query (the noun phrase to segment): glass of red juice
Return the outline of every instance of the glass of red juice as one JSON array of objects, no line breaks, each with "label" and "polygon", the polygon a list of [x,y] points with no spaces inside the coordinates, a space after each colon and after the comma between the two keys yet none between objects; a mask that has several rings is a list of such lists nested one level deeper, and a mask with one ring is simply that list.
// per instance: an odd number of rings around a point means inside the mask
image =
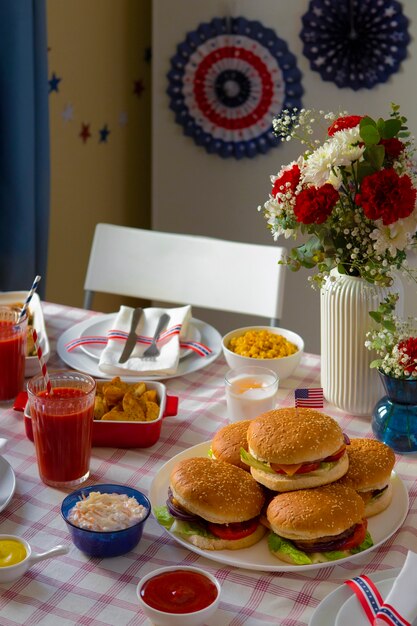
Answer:
[{"label": "glass of red juice", "polygon": [[43,482],[54,487],[73,487],[85,481],[89,477],[92,440],[93,417],[96,383],[92,377],[78,372],[66,371],[57,371],[49,374],[53,393],[48,393],[45,378],[40,374],[30,379],[27,387],[39,474]]},{"label": "glass of red juice", "polygon": [[0,307],[0,401],[5,401],[14,399],[23,388],[25,366],[27,335],[27,314],[19,321],[20,310],[7,307]]}]

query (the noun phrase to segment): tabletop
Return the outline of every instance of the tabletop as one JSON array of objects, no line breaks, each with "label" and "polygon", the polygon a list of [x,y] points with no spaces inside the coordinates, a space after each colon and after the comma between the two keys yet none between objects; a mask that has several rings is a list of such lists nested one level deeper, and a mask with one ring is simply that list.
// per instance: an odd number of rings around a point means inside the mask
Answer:
[{"label": "tabletop", "polygon": [[[73,546],[67,555],[35,564],[18,582],[0,585],[0,622],[2,626],[22,625],[149,626],[149,622],[140,610],[136,598],[136,586],[142,575],[165,565],[198,565],[216,576],[222,585],[222,595],[218,612],[206,623],[210,626],[258,626],[269,624],[288,626],[306,626],[321,600],[351,576],[402,567],[408,550],[417,551],[417,458],[413,456],[397,456],[396,471],[408,489],[410,501],[409,513],[402,527],[380,547],[364,555],[361,560],[304,572],[262,572],[226,566],[187,550],[171,538],[151,516],[147,521],[141,542],[131,553],[112,559],[87,558]],[[164,418],[160,440],[149,449],[92,448],[91,477],[86,484],[117,483],[136,487],[147,494],[153,479],[162,465],[177,454],[196,444],[210,440],[215,432],[227,422],[223,378],[228,366],[221,355],[216,361],[199,371],[165,381],[168,393],[179,397],[178,415]],[[0,407],[0,435],[9,440],[3,455],[13,468],[17,479],[16,492],[8,507],[0,513],[0,533],[22,535],[38,553],[59,544],[70,545],[70,539],[60,513],[60,505],[67,492],[45,486],[39,477],[33,443],[25,437],[22,415],[3,403]],[[89,311],[48,303],[42,303],[51,350],[49,368],[64,366],[54,351],[57,339],[64,330],[94,314]],[[294,388],[320,386],[320,357],[306,353],[294,375],[280,384],[279,406],[294,406]],[[335,417],[350,437],[372,436],[369,419],[345,415],[326,403],[324,411]]]}]

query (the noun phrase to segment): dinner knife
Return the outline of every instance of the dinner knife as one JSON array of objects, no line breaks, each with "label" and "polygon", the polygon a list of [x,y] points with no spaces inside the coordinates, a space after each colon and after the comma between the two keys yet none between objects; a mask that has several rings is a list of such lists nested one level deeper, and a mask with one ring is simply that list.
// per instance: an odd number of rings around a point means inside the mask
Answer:
[{"label": "dinner knife", "polygon": [[119,359],[119,363],[125,363],[130,356],[136,344],[137,338],[136,332],[136,328],[142,313],[142,307],[138,307],[133,310],[130,329],[124,348],[121,355]]}]

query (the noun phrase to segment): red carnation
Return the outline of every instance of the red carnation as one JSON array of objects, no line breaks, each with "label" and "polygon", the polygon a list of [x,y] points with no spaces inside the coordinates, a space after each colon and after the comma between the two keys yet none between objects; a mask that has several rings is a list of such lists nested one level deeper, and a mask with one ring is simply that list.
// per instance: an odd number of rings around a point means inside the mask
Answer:
[{"label": "red carnation", "polygon": [[[298,165],[294,164],[291,168],[284,171],[275,181],[273,185],[272,191],[272,195],[276,197],[278,193],[285,193],[289,191],[295,193],[296,188],[299,183],[300,177],[300,170]],[[289,186],[286,184],[289,183]]]},{"label": "red carnation", "polygon": [[400,365],[404,368],[404,372],[407,376],[411,376],[413,372],[417,372],[417,337],[411,337],[407,339],[402,341],[398,345],[400,356]]},{"label": "red carnation", "polygon": [[391,168],[378,171],[364,178],[360,189],[360,193],[356,195],[355,202],[362,207],[366,217],[372,220],[382,219],[385,226],[395,222],[399,219],[408,217],[412,212],[415,206],[417,193],[412,184],[410,177],[406,174],[400,176]]},{"label": "red carnation", "polygon": [[333,136],[337,132],[343,130],[353,128],[359,124],[363,116],[352,115],[350,116],[340,117],[336,119],[328,129],[328,135]]},{"label": "red carnation", "polygon": [[385,147],[385,153],[387,157],[393,159],[397,159],[401,153],[405,149],[405,145],[399,139],[395,138],[388,139],[381,139],[379,143]]},{"label": "red carnation", "polygon": [[327,183],[319,188],[313,186],[303,190],[298,194],[294,208],[294,211],[297,221],[306,224],[321,224],[328,218],[339,198],[338,193],[331,184]]}]

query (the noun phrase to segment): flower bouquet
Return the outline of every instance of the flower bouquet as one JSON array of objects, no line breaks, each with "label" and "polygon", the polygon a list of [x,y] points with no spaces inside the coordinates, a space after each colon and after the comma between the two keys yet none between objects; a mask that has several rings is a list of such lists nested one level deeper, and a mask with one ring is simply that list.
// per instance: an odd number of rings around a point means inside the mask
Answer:
[{"label": "flower bouquet", "polygon": [[365,345],[369,350],[374,350],[379,357],[370,363],[370,368],[376,368],[384,374],[393,378],[407,380],[417,380],[417,333],[416,318],[401,319],[395,315],[395,306],[398,299],[398,294],[391,294],[381,303],[376,311],[371,311],[369,314],[379,326],[367,333]]},{"label": "flower bouquet", "polygon": [[376,311],[370,311],[369,315],[376,321],[377,327],[367,333],[365,345],[367,349],[376,351],[378,358],[370,363],[370,367],[377,369],[386,393],[376,404],[372,413],[372,429],[376,437],[389,445],[398,453],[417,452],[417,319],[411,317],[406,320],[401,319],[395,315],[394,310],[398,295],[389,295],[379,306]]},{"label": "flower bouquet", "polygon": [[[368,116],[327,113],[309,110],[285,111],[273,121],[274,132],[284,141],[298,139],[306,150],[296,161],[284,166],[272,179],[272,191],[262,210],[275,240],[282,235],[287,238],[305,235],[308,240],[291,250],[285,262],[292,270],[297,271],[300,267],[317,268],[317,273],[308,280],[321,287],[332,269],[337,268],[339,273],[360,277],[374,284],[389,285],[392,279],[390,273],[396,268],[410,274],[405,253],[414,245],[417,226],[417,211],[416,207],[417,181],[415,165],[413,161],[414,148],[406,124],[406,119],[399,113],[399,106],[392,104],[390,118],[375,120]],[[322,143],[316,135],[320,127],[327,135]]]}]

